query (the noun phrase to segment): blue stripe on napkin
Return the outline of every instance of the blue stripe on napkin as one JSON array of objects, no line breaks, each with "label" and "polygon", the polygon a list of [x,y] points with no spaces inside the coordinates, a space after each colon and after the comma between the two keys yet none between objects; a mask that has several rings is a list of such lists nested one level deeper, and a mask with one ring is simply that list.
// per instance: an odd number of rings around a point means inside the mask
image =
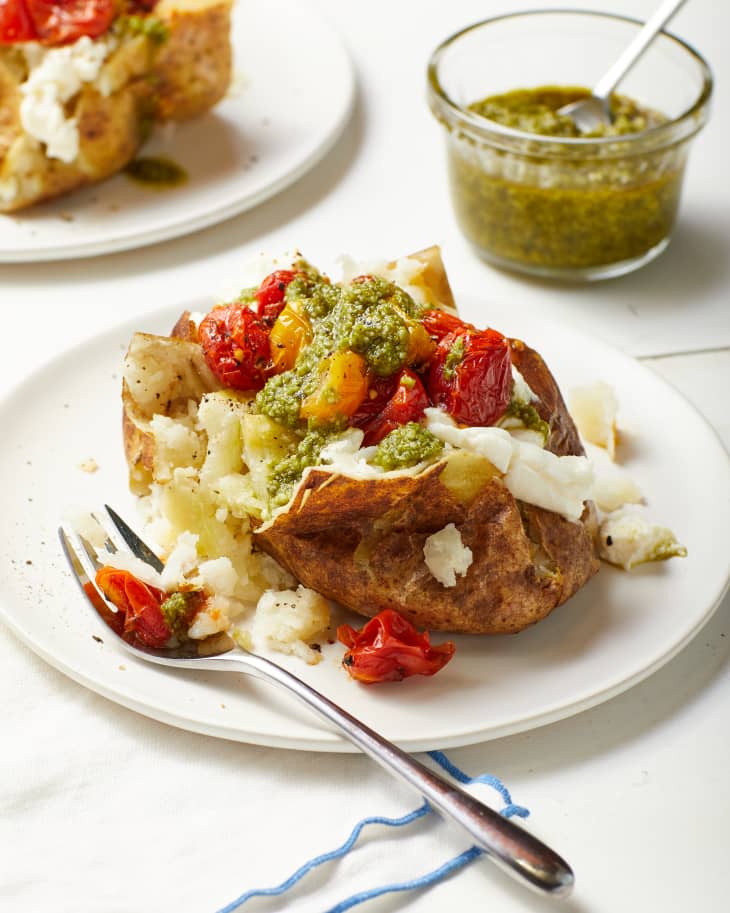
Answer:
[{"label": "blue stripe on napkin", "polygon": [[[407,826],[433,811],[425,800],[418,808],[398,818],[379,816],[366,817],[357,822],[348,837],[339,847],[310,859],[280,884],[273,887],[248,890],[215,913],[233,913],[248,901],[256,897],[268,897],[279,896],[290,890],[309,872],[325,863],[342,858],[352,850],[365,826],[376,824],[394,828]],[[467,865],[484,853],[479,847],[473,846],[434,869],[414,879],[402,882],[396,882],[373,888],[351,895],[328,909],[325,913],[342,913],[364,902],[386,894],[421,889],[437,883]],[[523,818],[529,816],[529,810],[522,806],[513,804],[509,791],[497,777],[485,773],[472,778],[459,769],[442,751],[430,751],[429,756],[447,772],[452,778],[465,785],[480,783],[495,789],[503,799],[505,806],[499,813],[505,817],[518,816]]]}]

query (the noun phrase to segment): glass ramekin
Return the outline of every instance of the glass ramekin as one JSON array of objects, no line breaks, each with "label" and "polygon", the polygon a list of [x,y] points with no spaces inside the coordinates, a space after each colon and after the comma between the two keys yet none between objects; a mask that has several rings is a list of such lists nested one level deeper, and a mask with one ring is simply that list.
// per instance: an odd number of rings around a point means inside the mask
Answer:
[{"label": "glass ramekin", "polygon": [[668,117],[666,122],[639,133],[599,138],[558,138],[527,133],[503,126],[467,110],[468,106],[489,96],[521,88],[594,85],[633,37],[641,23],[631,18],[595,12],[557,9],[514,13],[482,21],[451,36],[434,51],[428,65],[428,98],[432,112],[446,130],[448,169],[453,206],[461,230],[480,256],[493,265],[532,274],[570,280],[604,279],[630,272],[659,255],[668,245],[677,213],[689,142],[707,121],[713,76],[705,60],[691,47],[672,35],[661,33],[619,87],[620,93]]}]

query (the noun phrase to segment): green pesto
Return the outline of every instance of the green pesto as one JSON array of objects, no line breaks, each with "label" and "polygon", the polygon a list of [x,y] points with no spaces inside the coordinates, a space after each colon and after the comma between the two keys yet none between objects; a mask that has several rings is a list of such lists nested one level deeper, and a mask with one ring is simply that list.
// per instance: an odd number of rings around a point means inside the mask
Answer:
[{"label": "green pesto", "polygon": [[557,111],[566,104],[590,97],[590,90],[582,87],[564,87],[548,86],[535,89],[522,89],[486,98],[469,106],[471,111],[505,126],[525,132],[544,136],[567,137],[595,137],[618,136],[640,132],[664,122],[666,118],[656,112],[642,108],[633,100],[624,96],[613,95],[610,104],[613,123],[607,125],[601,124],[593,131],[583,134],[571,118]]},{"label": "green pesto", "polygon": [[156,189],[166,189],[181,185],[187,181],[188,177],[186,172],[181,166],[169,159],[160,157],[142,157],[135,159],[125,166],[124,171],[130,178],[143,185]]},{"label": "green pesto", "polygon": [[[272,377],[257,395],[255,401],[255,411],[266,415],[288,428],[295,429],[302,425],[299,415],[302,400],[308,393],[308,385],[297,375],[296,371],[292,370]],[[316,377],[308,378],[313,390],[316,383]]]},{"label": "green pesto", "polygon": [[318,388],[322,362],[337,351],[351,350],[363,356],[369,368],[378,376],[389,376],[405,365],[409,337],[407,324],[419,315],[419,308],[405,292],[383,279],[375,278],[343,287],[333,285],[312,273],[292,281],[287,289],[287,300],[300,302],[309,315],[314,333],[311,344],[301,351],[293,368],[270,379],[256,397],[256,410],[290,428],[304,431],[305,423],[298,417],[302,401]]},{"label": "green pesto", "polygon": [[[323,425],[318,425],[311,419],[307,422],[300,418],[301,402],[320,388],[322,364],[337,351],[351,350],[363,356],[370,371],[379,376],[391,376],[405,365],[409,341],[409,326],[419,318],[421,309],[406,292],[382,278],[372,277],[344,286],[333,285],[303,260],[294,265],[299,274],[286,288],[287,303],[296,303],[309,315],[314,338],[300,353],[293,368],[271,378],[256,396],[254,409],[298,434],[300,441],[297,448],[271,466],[268,488],[271,506],[286,504],[306,467],[319,465],[321,449],[348,424],[343,416]],[[425,441],[418,444],[412,430],[410,444],[403,439],[400,458],[413,464],[423,459]],[[319,391],[324,399],[336,403],[339,393],[326,389]],[[395,438],[384,452],[394,452]],[[403,457],[408,446],[413,456]]]},{"label": "green pesto", "polygon": [[255,308],[257,288],[245,288],[238,294],[237,301],[248,306]]},{"label": "green pesto", "polygon": [[117,37],[122,37],[126,35],[143,35],[156,44],[163,44],[169,37],[169,27],[159,19],[153,16],[146,16],[131,15],[119,17],[114,23],[113,30]]},{"label": "green pesto", "polygon": [[673,557],[686,557],[688,553],[686,547],[678,543],[674,538],[673,534],[668,531],[668,535],[656,544],[653,550],[647,556],[646,561],[650,562],[667,560]]},{"label": "green pesto", "polygon": [[328,315],[338,302],[340,294],[339,288],[326,281],[317,271],[304,261],[300,261],[294,266],[300,274],[288,285],[285,295],[286,302],[296,302],[302,305],[308,316],[313,320],[320,320]]},{"label": "green pesto", "polygon": [[187,632],[187,624],[192,602],[200,597],[196,590],[188,592],[176,592],[170,595],[161,605],[161,612],[171,633],[177,637],[185,636]]},{"label": "green pesto", "polygon": [[[597,149],[592,156],[574,154],[564,146],[553,145],[550,156],[541,155],[541,147],[514,153],[490,147],[463,134],[453,135],[450,142],[449,173],[456,215],[464,234],[487,257],[507,265],[554,269],[583,269],[639,258],[670,235],[678,209],[685,152],[681,147],[636,154],[621,138],[667,121],[662,115],[639,107],[634,101],[620,97],[613,100],[616,121],[603,131],[606,136],[616,135],[618,141]],[[576,128],[555,112],[557,108],[587,94],[585,89],[549,87],[513,92],[476,102],[470,109],[504,125],[559,139],[577,136]]]},{"label": "green pesto", "polygon": [[443,375],[446,380],[452,380],[456,367],[462,362],[464,355],[464,350],[465,344],[463,336],[459,336],[455,341],[445,359],[443,370]]},{"label": "green pesto", "polygon": [[537,411],[532,405],[516,400],[512,400],[504,414],[503,418],[513,418],[518,420],[528,429],[537,432],[543,436],[544,442],[548,439],[550,432],[549,424],[540,417]]},{"label": "green pesto", "polygon": [[413,422],[395,428],[377,446],[372,462],[387,471],[413,466],[421,462],[433,459],[440,455],[443,449],[443,442],[436,438],[426,427]]},{"label": "green pesto", "polygon": [[321,451],[333,436],[333,431],[317,429],[307,432],[298,445],[295,451],[274,465],[272,469],[268,484],[268,492],[272,506],[281,506],[288,501],[305,468],[319,464]]}]

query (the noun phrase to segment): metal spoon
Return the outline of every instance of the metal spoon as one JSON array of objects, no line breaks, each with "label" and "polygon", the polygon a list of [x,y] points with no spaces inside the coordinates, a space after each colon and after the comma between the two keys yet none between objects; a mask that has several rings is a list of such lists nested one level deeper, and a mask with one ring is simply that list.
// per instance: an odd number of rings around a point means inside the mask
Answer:
[{"label": "metal spoon", "polygon": [[665,25],[687,0],[665,0],[639,31],[617,60],[598,82],[589,97],[569,104],[558,109],[557,113],[570,117],[582,133],[589,133],[601,126],[611,124],[610,97],[616,86],[632,67]]}]

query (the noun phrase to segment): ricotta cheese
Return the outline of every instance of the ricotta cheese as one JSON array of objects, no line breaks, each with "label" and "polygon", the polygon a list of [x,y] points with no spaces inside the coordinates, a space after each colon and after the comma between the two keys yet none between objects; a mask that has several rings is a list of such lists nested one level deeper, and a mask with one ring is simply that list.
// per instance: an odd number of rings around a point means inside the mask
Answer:
[{"label": "ricotta cheese", "polygon": [[65,106],[81,89],[83,84],[95,82],[105,59],[117,44],[112,36],[96,40],[83,36],[73,44],[61,47],[44,48],[32,41],[23,47],[30,74],[20,88],[23,97],[20,106],[20,120],[25,132],[45,145],[47,157],[70,163],[76,159],[79,149],[79,133],[76,118],[66,116]]},{"label": "ricotta cheese", "polygon": [[503,475],[503,482],[513,496],[528,503],[560,514],[570,520],[578,520],[583,512],[584,502],[591,497],[593,485],[593,471],[588,458],[576,456],[558,456],[532,442],[519,439],[504,429],[493,427],[480,427],[460,428],[440,409],[426,409],[425,413],[429,430],[438,438],[453,446],[480,454],[490,461]]},{"label": "ricotta cheese", "polygon": [[612,388],[604,382],[598,382],[571,390],[570,401],[570,411],[580,434],[584,440],[604,448],[611,460],[615,459],[617,436],[617,428],[616,421],[618,409],[618,401]]},{"label": "ricotta cheese", "polygon": [[671,530],[653,523],[636,508],[623,508],[608,515],[601,524],[599,532],[599,554],[604,560],[628,570],[642,563],[664,560],[675,556],[686,557],[687,549],[678,542]]}]

